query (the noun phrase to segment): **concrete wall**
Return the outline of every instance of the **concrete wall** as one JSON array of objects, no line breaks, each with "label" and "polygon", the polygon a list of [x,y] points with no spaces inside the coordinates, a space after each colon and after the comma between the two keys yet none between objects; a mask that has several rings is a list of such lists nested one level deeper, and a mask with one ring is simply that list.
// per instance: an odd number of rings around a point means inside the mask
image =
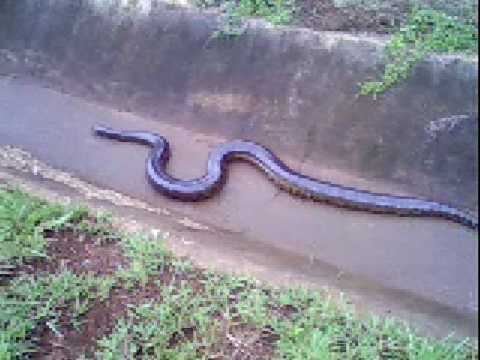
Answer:
[{"label": "concrete wall", "polygon": [[224,136],[249,138],[266,144],[282,154],[288,154],[302,161],[308,160],[325,166],[345,169],[363,177],[395,183],[413,193],[477,210],[478,144],[478,60],[454,56],[434,57],[417,66],[411,79],[378,99],[357,96],[359,82],[375,77],[382,69],[382,40],[372,37],[313,32],[305,29],[272,29],[257,21],[250,22],[247,32],[239,38],[231,40],[211,37],[221,21],[216,15],[175,8],[156,1],[140,1],[138,7],[126,7],[129,2],[112,0],[66,1],[3,0],[0,4],[0,72],[30,74],[65,90],[178,125]]}]

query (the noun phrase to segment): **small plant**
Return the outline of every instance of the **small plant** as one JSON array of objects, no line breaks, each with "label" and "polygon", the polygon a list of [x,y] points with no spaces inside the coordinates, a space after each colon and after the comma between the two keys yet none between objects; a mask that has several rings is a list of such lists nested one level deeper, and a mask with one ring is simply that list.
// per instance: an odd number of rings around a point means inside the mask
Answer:
[{"label": "small plant", "polygon": [[243,34],[246,29],[244,19],[248,17],[259,17],[264,19],[272,24],[276,25],[287,24],[291,22],[294,11],[294,4],[293,0],[240,0],[238,1],[230,0],[225,3],[225,14],[222,21],[221,29],[214,33],[214,37],[237,37]]},{"label": "small plant", "polygon": [[378,81],[372,81],[361,84],[360,94],[375,96],[386,91],[409,76],[413,67],[430,53],[451,53],[461,51],[468,53],[478,52],[478,30],[474,25],[462,22],[458,19],[435,10],[415,8],[410,15],[408,23],[396,33],[385,47],[386,65],[382,79]]},{"label": "small plant", "polygon": [[164,238],[150,238],[139,233],[138,235],[131,235],[122,240],[120,244],[126,257],[130,260],[130,264],[128,268],[119,271],[118,276],[124,283],[124,287],[133,288],[139,283],[145,285],[151,276],[159,272],[163,272],[166,264],[166,259],[169,254],[165,246]]},{"label": "small plant", "polygon": [[32,333],[43,324],[60,337],[59,323],[62,315],[68,313],[72,325],[78,327],[81,322],[81,318],[89,309],[96,299],[105,299],[112,285],[111,279],[105,278],[98,278],[88,275],[76,275],[67,270],[57,274],[42,274],[38,276],[23,276],[14,279],[7,288],[1,288],[0,295],[0,359],[14,359],[18,356],[29,354],[35,346],[32,342]]},{"label": "small plant", "polygon": [[235,10],[237,15],[243,17],[259,17],[263,18],[269,22],[276,25],[289,23],[291,21],[294,7],[293,2],[286,0],[240,0]]},{"label": "small plant", "polygon": [[72,227],[72,230],[77,234],[86,234],[92,237],[95,237],[98,244],[101,243],[106,243],[110,242],[115,239],[118,239],[119,234],[113,231],[112,222],[112,214],[105,212],[100,212],[95,215],[89,216],[89,212],[85,210],[85,214],[82,218],[76,221],[71,221],[70,227]]},{"label": "small plant", "polygon": [[0,276],[5,272],[29,259],[45,257],[45,251],[46,243],[43,235],[46,230],[57,230],[65,226],[69,223],[81,220],[85,215],[85,209],[79,208],[75,208],[67,209],[60,205],[51,205],[37,198],[30,196],[15,189],[5,188],[0,188]]}]

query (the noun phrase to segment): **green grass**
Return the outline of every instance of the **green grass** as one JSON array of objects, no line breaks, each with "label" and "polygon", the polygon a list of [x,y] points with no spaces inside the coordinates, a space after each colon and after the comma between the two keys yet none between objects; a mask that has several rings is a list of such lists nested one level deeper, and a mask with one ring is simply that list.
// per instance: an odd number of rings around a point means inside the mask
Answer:
[{"label": "green grass", "polygon": [[387,44],[385,49],[386,63],[384,72],[380,80],[366,82],[361,85],[360,94],[365,95],[377,95],[383,93],[408,77],[415,65],[429,54],[436,53],[453,53],[460,52],[473,54],[478,53],[478,28],[473,24],[468,23],[439,11],[430,9],[415,8],[410,15],[408,23],[397,32]]},{"label": "green grass", "polygon": [[125,287],[130,289],[139,284],[145,285],[153,274],[164,271],[165,265],[165,259],[167,252],[162,238],[151,239],[145,236],[139,234],[135,236],[128,236],[121,241],[121,246],[124,254],[130,261],[129,267],[125,269],[120,269],[117,274],[118,279],[122,281]]},{"label": "green grass", "polygon": [[55,334],[59,334],[58,323],[62,314],[68,313],[72,326],[79,327],[81,323],[81,318],[89,309],[95,299],[102,299],[107,295],[111,285],[110,279],[97,279],[91,276],[78,276],[66,270],[56,274],[42,274],[38,276],[29,275],[16,278],[5,287],[0,287],[0,359],[5,360],[19,357],[35,351],[35,329],[42,325],[49,327]]},{"label": "green grass", "polygon": [[[14,359],[34,351],[34,331],[41,325],[46,325],[56,333],[58,320],[63,313],[68,312],[73,325],[78,327],[81,321],[81,316],[86,312],[93,301],[106,295],[110,286],[110,279],[96,279],[91,276],[77,276],[67,269],[57,274],[37,274],[33,275],[19,274],[5,285],[0,285],[0,360]],[[47,242],[44,236],[44,231],[59,229],[79,223],[87,214],[86,209],[81,207],[69,208],[56,204],[51,204],[13,188],[2,186],[0,190],[0,278],[13,275],[16,269],[25,263],[47,258],[46,250]]]},{"label": "green grass", "polygon": [[[241,35],[245,32],[246,28],[245,20],[252,17],[261,18],[274,25],[283,25],[291,23],[295,10],[295,5],[294,0],[228,0],[224,2],[225,13],[222,17],[220,28],[213,35],[213,37],[220,38],[228,38],[237,37]],[[212,4],[207,0],[197,0],[196,2],[198,7],[205,7],[216,6]]]},{"label": "green grass", "polygon": [[273,24],[287,24],[291,22],[294,9],[294,5],[293,1],[285,0],[240,0],[234,11],[235,14],[240,17],[259,17],[264,19]]},{"label": "green grass", "polygon": [[[67,268],[56,273],[20,274],[0,284],[0,360],[26,357],[29,352],[38,350],[36,340],[39,329],[46,326],[54,333],[63,331],[58,320],[68,318],[72,326],[82,331],[82,323],[86,314],[96,302],[106,300],[107,305],[117,290],[125,297],[126,312],[115,321],[112,332],[96,339],[95,359],[207,359],[222,355],[227,359],[237,355],[275,359],[428,359],[446,359],[457,360],[478,359],[478,350],[468,341],[461,342],[450,339],[438,340],[420,336],[404,325],[394,321],[375,318],[359,319],[351,305],[333,299],[328,293],[300,288],[278,289],[258,282],[248,277],[233,276],[197,268],[187,260],[177,258],[167,250],[162,236],[153,238],[142,235],[118,234],[109,224],[108,217],[102,216],[94,221],[86,215],[86,209],[74,210],[49,204],[18,191],[2,190],[0,194],[0,218],[9,220],[2,222],[2,229],[8,229],[8,235],[1,238],[0,244],[7,242],[16,244],[8,261],[15,259],[15,265],[19,267],[18,259],[34,259],[38,251],[44,259],[48,239],[42,239],[43,229],[54,226],[68,228],[79,235],[87,233],[101,239],[115,237],[127,263],[111,276],[94,276],[87,274],[75,274]],[[22,241],[35,235],[43,241]]]},{"label": "green grass", "polygon": [[0,276],[10,271],[11,269],[27,260],[31,260],[37,258],[45,257],[45,247],[46,243],[43,234],[44,230],[60,228],[69,222],[78,220],[85,215],[86,210],[80,207],[76,208],[66,209],[63,206],[55,204],[49,204],[35,197],[30,196],[17,190],[4,187],[0,187]]},{"label": "green grass", "polygon": [[[143,285],[154,279],[159,272],[170,271],[173,275],[169,283],[157,283],[162,301],[150,300],[141,304],[131,305],[126,317],[119,319],[112,334],[98,341],[97,358],[104,359],[132,358],[140,356],[145,359],[207,359],[225,342],[225,333],[235,337],[237,329],[242,326],[248,326],[254,338],[263,329],[270,329],[277,337],[273,347],[272,359],[476,359],[478,354],[468,341],[461,343],[446,339],[441,341],[418,336],[414,331],[397,322],[371,317],[367,320],[358,320],[353,309],[345,303],[339,305],[324,293],[300,288],[281,290],[258,285],[253,279],[210,272],[199,272],[188,262],[173,259],[164,247],[161,239],[152,240],[145,237],[136,237],[124,241],[124,247],[133,261],[131,268],[123,271],[122,278],[128,273],[129,280]],[[183,340],[172,346],[172,340],[177,334]],[[290,309],[291,315],[286,315],[282,309]]]}]

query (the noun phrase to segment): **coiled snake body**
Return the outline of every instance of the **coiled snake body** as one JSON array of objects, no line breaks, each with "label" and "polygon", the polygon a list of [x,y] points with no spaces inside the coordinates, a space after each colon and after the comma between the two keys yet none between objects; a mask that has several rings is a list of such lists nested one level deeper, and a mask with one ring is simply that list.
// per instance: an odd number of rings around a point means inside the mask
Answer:
[{"label": "coiled snake body", "polygon": [[224,184],[226,175],[226,166],[229,161],[236,159],[243,159],[253,164],[263,171],[277,186],[293,194],[304,198],[331,203],[338,206],[378,213],[396,214],[406,216],[430,216],[448,219],[474,229],[478,228],[478,219],[465,212],[445,204],[411,197],[404,197],[370,192],[342,186],[314,179],[296,172],[291,169],[266,148],[256,143],[243,140],[235,140],[218,146],[209,154],[206,174],[199,178],[191,180],[181,180],[168,175],[165,169],[170,156],[169,143],[164,137],[150,132],[136,131],[118,131],[102,126],[96,126],[92,129],[95,135],[115,140],[140,143],[153,148],[148,158],[146,171],[148,179],[155,189],[169,197],[185,201],[196,201],[210,197]]}]

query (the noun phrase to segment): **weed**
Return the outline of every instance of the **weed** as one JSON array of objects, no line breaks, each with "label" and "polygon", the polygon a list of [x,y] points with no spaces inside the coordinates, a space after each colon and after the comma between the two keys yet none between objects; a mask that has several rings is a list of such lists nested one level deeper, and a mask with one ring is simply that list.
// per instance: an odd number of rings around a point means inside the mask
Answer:
[{"label": "weed", "polygon": [[194,296],[192,288],[185,286],[179,289],[169,286],[164,286],[161,292],[162,302],[155,304],[150,302],[130,307],[129,313],[125,319],[119,320],[112,335],[103,339],[98,342],[99,351],[97,355],[100,359],[116,359],[125,356],[129,358],[139,357],[143,358],[168,359],[197,359],[197,351],[209,345],[207,339],[200,336],[207,332],[212,324],[208,311],[208,307],[203,306],[204,300]]},{"label": "weed", "polygon": [[78,221],[85,216],[85,211],[81,208],[77,208],[67,209],[60,205],[55,205],[49,204],[37,198],[29,196],[19,190],[0,188],[0,275],[9,273],[11,269],[27,260],[45,257],[46,242],[43,235],[46,230],[53,230],[61,228],[72,222]]},{"label": "weed", "polygon": [[33,351],[36,340],[32,335],[41,324],[45,325],[53,332],[60,335],[59,320],[63,313],[68,313],[73,326],[79,327],[81,318],[96,299],[105,299],[112,285],[112,279],[97,279],[91,276],[78,276],[67,270],[58,274],[44,274],[37,277],[31,276],[23,276],[16,278],[10,282],[7,288],[0,288],[0,359],[12,359]]},{"label": "weed", "polygon": [[118,277],[124,282],[124,286],[131,289],[139,283],[145,285],[152,275],[163,272],[166,264],[165,260],[168,255],[168,252],[165,247],[164,239],[160,237],[151,238],[141,234],[125,236],[120,244],[126,257],[131,261],[128,269],[121,269],[118,273]]},{"label": "weed", "polygon": [[86,234],[92,237],[95,237],[98,244],[99,244],[111,241],[113,239],[118,239],[119,236],[116,231],[113,230],[112,221],[112,214],[105,212],[100,212],[92,216],[86,216],[89,214],[87,210],[84,217],[79,221],[78,220],[72,225],[72,229],[75,233],[80,234]]},{"label": "weed", "polygon": [[221,25],[219,30],[214,33],[213,37],[222,38],[226,38],[237,37],[241,35],[246,31],[246,27],[244,19],[250,17],[257,17],[262,18],[272,24],[276,25],[287,24],[291,22],[294,14],[295,6],[293,0],[230,0],[225,2],[225,13],[221,20]]},{"label": "weed", "polygon": [[261,17],[273,24],[288,24],[292,19],[292,17],[294,6],[293,2],[286,0],[240,0],[234,11],[235,14],[240,17]]},{"label": "weed", "polygon": [[382,80],[366,82],[361,85],[360,94],[375,96],[384,92],[408,77],[415,65],[431,53],[451,53],[461,51],[468,53],[478,52],[478,28],[472,24],[462,22],[458,19],[447,15],[442,12],[430,9],[422,9],[417,7],[412,11],[407,24],[398,31],[387,44],[385,50],[386,64]]}]

